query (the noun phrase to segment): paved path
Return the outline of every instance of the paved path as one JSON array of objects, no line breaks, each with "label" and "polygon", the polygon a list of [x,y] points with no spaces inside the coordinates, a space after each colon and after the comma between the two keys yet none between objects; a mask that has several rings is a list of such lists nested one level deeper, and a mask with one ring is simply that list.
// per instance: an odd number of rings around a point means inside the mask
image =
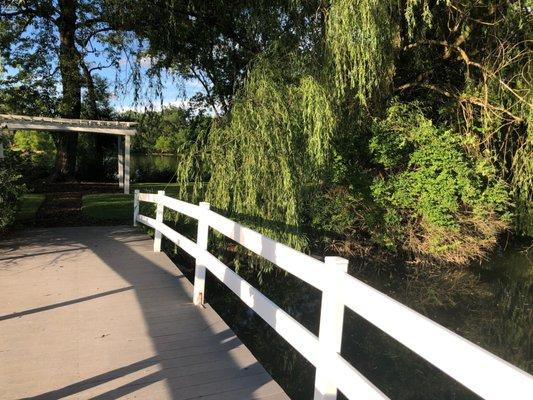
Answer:
[{"label": "paved path", "polygon": [[98,399],[134,398],[145,399],[288,399],[284,393],[236,336],[212,309],[195,307],[191,302],[192,286],[165,254],[152,252],[152,241],[147,235],[128,227],[79,227],[28,230],[0,243],[0,399],[57,399],[61,398]]}]

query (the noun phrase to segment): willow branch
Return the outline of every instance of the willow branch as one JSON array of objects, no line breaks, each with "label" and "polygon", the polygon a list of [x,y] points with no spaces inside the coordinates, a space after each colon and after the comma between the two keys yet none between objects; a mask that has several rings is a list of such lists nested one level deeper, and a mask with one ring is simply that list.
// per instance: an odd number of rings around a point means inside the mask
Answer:
[{"label": "willow branch", "polygon": [[446,48],[454,50],[458,52],[461,58],[467,66],[473,66],[479,69],[483,73],[488,75],[498,81],[500,85],[512,94],[518,99],[522,102],[527,105],[531,108],[533,108],[533,104],[529,103],[525,98],[518,93],[512,88],[496,74],[477,62],[471,61],[467,53],[460,46],[456,46],[445,41],[429,40],[423,40],[418,42],[410,44],[404,47],[404,51],[412,49],[421,45],[437,45],[446,47]]},{"label": "willow branch", "polygon": [[199,71],[198,73],[194,68],[190,68],[190,70],[195,77],[200,83],[206,92],[206,96],[214,112],[217,117],[220,117],[215,102],[208,84],[205,80],[201,75]]},{"label": "willow branch", "polygon": [[483,100],[473,96],[459,96],[455,94],[448,90],[439,87],[433,84],[416,82],[411,82],[402,85],[396,88],[395,91],[403,91],[415,87],[419,87],[433,91],[438,93],[446,97],[450,98],[455,99],[461,103],[466,102],[473,104],[499,112],[505,114],[516,122],[522,122],[523,118],[517,116],[512,113],[508,110],[502,107],[497,106],[489,103]]}]

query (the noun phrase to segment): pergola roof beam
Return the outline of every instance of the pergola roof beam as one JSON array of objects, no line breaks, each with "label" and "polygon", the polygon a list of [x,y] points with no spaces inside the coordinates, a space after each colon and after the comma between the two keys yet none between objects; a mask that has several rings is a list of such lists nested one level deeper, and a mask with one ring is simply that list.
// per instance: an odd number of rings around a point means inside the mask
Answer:
[{"label": "pergola roof beam", "polygon": [[109,121],[74,119],[39,117],[32,117],[16,115],[10,115],[0,114],[0,128],[11,130],[31,130],[46,131],[69,132],[79,132],[109,134],[131,136],[135,135],[136,131],[135,126],[137,125],[135,122]]}]

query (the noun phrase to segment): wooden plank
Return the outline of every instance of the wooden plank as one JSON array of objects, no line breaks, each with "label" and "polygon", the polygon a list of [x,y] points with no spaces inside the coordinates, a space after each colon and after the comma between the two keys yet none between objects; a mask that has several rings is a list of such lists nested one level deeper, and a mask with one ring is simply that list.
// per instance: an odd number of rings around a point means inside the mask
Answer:
[{"label": "wooden plank", "polygon": [[320,348],[317,337],[292,317],[223,263],[206,250],[202,249],[195,243],[172,229],[163,223],[139,214],[138,221],[159,231],[168,239],[180,247],[193,257],[201,260],[212,274],[223,283],[277,332],[314,365],[316,366],[320,358]]},{"label": "wooden plank", "polygon": [[149,202],[153,203],[157,202],[158,197],[157,194],[151,193],[139,193],[139,200],[145,202]]},{"label": "wooden plank", "polygon": [[[205,295],[206,266],[205,263],[201,257],[197,257],[195,261],[194,291],[193,298],[194,305],[204,305]],[[207,251],[208,245],[209,227],[206,218],[211,205],[206,202],[202,202],[198,205],[201,212],[198,222],[197,233],[197,247],[202,250]]]},{"label": "wooden plank", "polygon": [[78,119],[59,118],[36,116],[31,116],[11,114],[0,114],[0,122],[26,121],[41,122],[64,124],[92,125],[102,126],[121,127],[130,127],[138,125],[138,122],[122,121],[104,121],[100,120]]},{"label": "wooden plank", "polygon": [[377,327],[483,398],[496,400],[504,398],[521,399],[529,399],[533,390],[533,377],[525,372],[462,337],[353,277],[346,274],[339,284],[338,291],[345,305]]},{"label": "wooden plank", "polygon": [[[320,340],[269,299],[245,281],[214,256],[205,250],[201,243],[195,243],[162,223],[143,215],[138,215],[136,220],[161,232],[170,240],[202,263],[223,283],[317,368],[314,399],[335,400],[338,389],[349,398],[384,399],[385,395],[344,359],[339,355],[344,306],[348,307],[386,333],[474,392],[486,399],[498,399],[510,394],[517,399],[528,399],[533,391],[533,376],[512,365],[349,275],[344,260],[343,271],[336,271],[335,267],[323,263],[211,211],[206,211],[208,224],[219,232],[310,284],[323,291],[320,334]],[[203,292],[201,280],[197,292]],[[479,371],[478,365],[484,365],[483,373]],[[325,332],[323,324],[328,326]]]},{"label": "wooden plank", "polygon": [[[162,224],[164,215],[164,206],[160,200],[164,195],[164,190],[160,190],[157,194],[158,200],[156,203],[156,219],[157,223]],[[154,252],[161,252],[162,236],[161,232],[156,229],[154,233],[154,237],[153,246]]]},{"label": "wooden plank", "polygon": [[[330,269],[330,273],[325,276],[326,286],[322,294],[319,331],[319,343],[322,349],[323,354],[340,354],[341,348],[343,330],[344,310],[344,304],[341,297],[338,294],[338,288],[341,284],[340,281],[348,270],[348,260],[340,257],[331,257],[325,257],[325,264]],[[315,381],[314,400],[337,400],[337,387],[333,379],[328,376],[328,371],[335,370],[335,365],[329,363],[329,358],[325,357],[316,368]]]},{"label": "wooden plank", "polygon": [[289,343],[313,364],[317,367],[319,360],[331,367],[329,371],[323,371],[326,380],[330,381],[351,398],[360,397],[371,400],[380,400],[388,398],[367,379],[337,353],[329,352],[324,354],[316,336],[298,322],[259,291],[239,276],[209,252],[200,248],[197,244],[186,238],[163,223],[139,214],[138,221],[160,231],[170,240],[191,255],[202,260],[213,275],[221,281]]},{"label": "wooden plank", "polygon": [[229,399],[289,398],[209,305],[204,308],[191,305],[193,287],[164,253],[153,253],[151,238],[128,227],[41,228],[25,232],[0,244],[0,398],[12,399],[36,396],[40,398],[113,399],[117,398],[174,399],[199,397]]},{"label": "wooden plank", "polygon": [[315,287],[321,291],[323,288],[323,278],[327,273],[324,263],[261,234],[240,224],[212,211],[208,212],[208,221],[209,225],[219,232],[290,273]]},{"label": "wooden plank", "polygon": [[[179,200],[168,196],[164,196],[161,201],[164,206],[180,213],[188,216],[195,219],[198,219],[202,210],[196,205]],[[149,200],[143,200],[144,201],[151,201]]]}]

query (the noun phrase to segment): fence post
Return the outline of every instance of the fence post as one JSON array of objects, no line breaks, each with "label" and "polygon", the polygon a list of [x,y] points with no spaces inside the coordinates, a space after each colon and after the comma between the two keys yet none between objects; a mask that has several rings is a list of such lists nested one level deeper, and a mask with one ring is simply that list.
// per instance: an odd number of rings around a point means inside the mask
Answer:
[{"label": "fence post", "polygon": [[[206,267],[204,262],[200,256],[196,260],[195,270],[194,287],[193,301],[195,305],[203,305],[205,297],[205,287]],[[200,214],[198,220],[197,244],[200,249],[207,250],[208,242],[209,224],[207,219],[210,206],[208,202],[199,202]]]},{"label": "fence post", "polygon": [[140,189],[139,191],[138,189],[134,191],[134,199],[133,218],[133,226],[137,226],[137,220],[139,213],[139,199]]},{"label": "fence post", "polygon": [[[160,190],[157,194],[156,211],[156,222],[161,223],[163,222],[164,208],[162,201],[162,197],[166,195],[164,190]],[[161,252],[161,247],[162,235],[160,231],[156,229],[154,237],[154,252]]]},{"label": "fence post", "polygon": [[329,374],[334,372],[334,367],[330,364],[331,356],[335,353],[340,353],[342,337],[344,313],[344,304],[341,299],[339,292],[341,286],[340,282],[348,268],[348,260],[340,257],[325,257],[325,263],[328,268],[327,282],[324,288],[322,295],[319,334],[319,340],[321,351],[321,360],[318,365],[316,371],[314,396],[314,400],[336,400],[337,396],[337,388],[333,382],[329,379]]}]

